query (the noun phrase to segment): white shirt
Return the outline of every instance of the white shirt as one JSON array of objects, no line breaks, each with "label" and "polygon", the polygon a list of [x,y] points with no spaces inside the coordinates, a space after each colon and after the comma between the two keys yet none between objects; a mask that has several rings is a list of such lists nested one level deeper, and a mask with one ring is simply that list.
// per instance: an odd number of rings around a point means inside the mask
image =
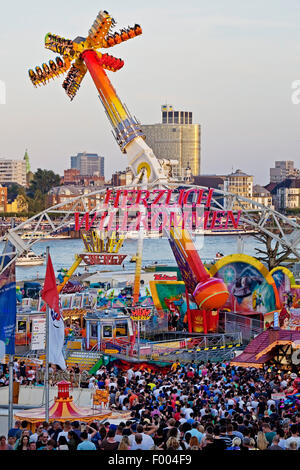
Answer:
[{"label": "white shirt", "polygon": [[274,400],[270,399],[267,401],[268,408],[270,408],[272,404],[275,405],[276,404]]},{"label": "white shirt", "polygon": [[146,445],[148,444],[143,443],[143,440],[141,444],[136,444],[136,442],[134,441],[131,446],[131,450],[149,450],[148,446]]},{"label": "white shirt", "polygon": [[284,439],[280,439],[278,443],[278,445],[284,449],[286,448],[286,440]]},{"label": "white shirt", "polygon": [[131,445],[131,449],[134,450],[139,448],[143,450],[149,450],[154,446],[154,442],[151,436],[150,436],[146,434],[142,433],[142,443],[137,446],[136,442],[135,441],[135,434],[131,434],[129,437],[130,445]]},{"label": "white shirt", "polygon": [[32,441],[37,442],[38,438],[39,435],[36,433],[32,434],[30,437],[30,441]]},{"label": "white shirt", "polygon": [[192,408],[186,408],[184,412],[185,412],[185,416],[187,420],[191,417],[190,416],[193,412]]},{"label": "white shirt", "polygon": [[134,371],[131,369],[130,368],[127,372],[127,376],[129,381],[131,380],[134,375]]},{"label": "white shirt", "polygon": [[114,438],[116,442],[121,442],[121,441],[123,437],[122,435],[116,434]]},{"label": "white shirt", "polygon": [[119,398],[119,404],[122,405],[124,400],[127,396],[128,395],[120,395]]},{"label": "white shirt", "polygon": [[285,443],[286,445],[286,449],[290,448],[289,447],[289,445],[292,441],[296,441],[297,443],[297,449],[299,449],[300,445],[300,438],[299,436],[295,436],[295,437],[292,436],[287,439],[286,439]]},{"label": "white shirt", "polygon": [[70,431],[62,431],[58,434],[57,438],[57,442],[59,442],[59,438],[62,436],[63,436],[65,437],[67,441],[69,441],[68,436],[68,432]]}]

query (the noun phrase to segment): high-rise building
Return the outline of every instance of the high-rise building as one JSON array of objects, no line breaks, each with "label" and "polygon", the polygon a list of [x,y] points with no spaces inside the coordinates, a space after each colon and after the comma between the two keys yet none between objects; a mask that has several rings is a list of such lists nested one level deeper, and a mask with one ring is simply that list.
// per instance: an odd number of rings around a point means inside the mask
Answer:
[{"label": "high-rise building", "polygon": [[164,105],[161,107],[162,115],[162,122],[157,124],[145,125],[140,125],[146,137],[146,142],[152,149],[158,159],[174,160],[178,160],[178,165],[174,165],[174,177],[185,177],[188,168],[194,177],[200,174],[201,160],[201,126],[198,124],[193,124],[193,117],[192,112],[184,111],[175,111],[171,105]]},{"label": "high-rise building", "polygon": [[0,159],[0,184],[5,184],[16,183],[23,186],[26,186],[26,160],[20,160]]},{"label": "high-rise building", "polygon": [[299,177],[300,173],[299,169],[294,168],[294,161],[275,161],[275,168],[270,168],[270,183],[279,183],[283,181],[287,178],[294,177]]},{"label": "high-rise building", "polygon": [[81,153],[78,153],[77,156],[71,156],[71,169],[76,169],[80,171],[80,175],[87,176],[92,176],[96,175],[104,177],[104,157],[97,154],[93,154],[85,152]]}]

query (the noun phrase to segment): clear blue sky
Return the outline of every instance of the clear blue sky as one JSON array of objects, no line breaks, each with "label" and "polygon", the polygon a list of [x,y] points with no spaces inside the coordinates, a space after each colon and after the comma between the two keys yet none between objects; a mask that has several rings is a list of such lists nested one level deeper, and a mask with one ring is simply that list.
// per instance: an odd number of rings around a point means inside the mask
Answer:
[{"label": "clear blue sky", "polygon": [[33,168],[49,168],[61,173],[70,166],[70,156],[81,151],[98,152],[106,157],[106,176],[127,166],[126,157],[120,151],[111,134],[109,125],[91,78],[87,75],[75,100],[70,103],[61,86],[62,79],[58,79],[46,87],[34,88],[28,79],[27,70],[56,56],[43,47],[44,36],[48,31],[72,38],[78,35],[86,35],[99,10],[106,9],[116,18],[118,28],[139,23],[143,29],[143,35],[111,49],[111,53],[125,60],[125,66],[119,73],[109,75],[121,98],[142,123],[160,122],[160,107],[166,100],[176,108],[194,111],[194,121],[202,124],[202,173],[224,173],[239,168],[255,176],[256,182],[264,184],[268,183],[269,168],[278,159],[292,159],[300,167],[300,106],[291,103],[291,83],[300,78],[300,2],[296,0],[186,0],[153,0],[149,2],[132,0],[108,2],[74,0],[43,2],[35,0],[17,1],[4,3],[1,9],[0,26],[0,80],[5,81],[7,90],[7,105],[0,105],[0,158],[22,158],[27,147]]}]

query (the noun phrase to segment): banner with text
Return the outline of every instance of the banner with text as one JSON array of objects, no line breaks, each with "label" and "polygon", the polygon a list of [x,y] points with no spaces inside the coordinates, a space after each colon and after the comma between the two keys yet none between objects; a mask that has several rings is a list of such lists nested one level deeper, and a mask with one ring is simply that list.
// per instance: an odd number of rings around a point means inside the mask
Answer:
[{"label": "banner with text", "polygon": [[0,276],[0,361],[3,361],[5,354],[15,354],[15,339],[16,317],[16,289],[15,266],[15,262],[10,263],[13,255],[9,254],[14,252],[14,248],[10,242],[6,242],[3,252],[0,258],[0,263],[3,268],[7,267]]}]

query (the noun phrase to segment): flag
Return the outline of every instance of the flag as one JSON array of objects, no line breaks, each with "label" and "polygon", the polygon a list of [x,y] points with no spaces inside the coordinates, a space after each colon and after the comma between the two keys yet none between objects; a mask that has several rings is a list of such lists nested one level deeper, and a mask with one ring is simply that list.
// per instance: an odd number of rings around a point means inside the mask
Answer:
[{"label": "flag", "polygon": [[8,266],[7,266],[12,259],[13,255],[8,253],[14,253],[15,249],[11,243],[8,240],[5,244],[3,252],[0,256],[0,267],[3,272],[0,276],[0,362],[4,361],[5,354],[15,355],[15,339],[16,317],[16,289],[15,266],[15,262],[13,262]]},{"label": "flag", "polygon": [[48,336],[49,340],[49,363],[57,364],[62,369],[66,369],[65,359],[63,355],[64,337],[64,324],[62,316],[60,312],[59,295],[57,289],[55,275],[50,255],[48,256],[45,281],[43,290],[42,291],[42,298],[49,307],[47,314],[49,315],[49,332]]},{"label": "flag", "polygon": [[53,267],[51,258],[49,253],[47,263],[46,274],[44,286],[42,292],[42,298],[49,307],[53,310],[60,316],[59,299],[59,295],[57,289],[56,283],[56,279]]}]

